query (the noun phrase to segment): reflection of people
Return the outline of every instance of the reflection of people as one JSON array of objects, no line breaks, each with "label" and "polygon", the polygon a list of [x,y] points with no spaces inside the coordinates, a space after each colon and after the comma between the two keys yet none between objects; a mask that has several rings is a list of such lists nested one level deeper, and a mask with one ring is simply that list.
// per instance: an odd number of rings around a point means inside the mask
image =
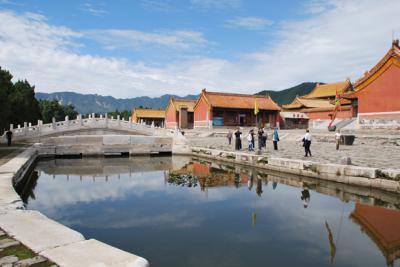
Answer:
[{"label": "reflection of people", "polygon": [[261,196],[263,192],[262,187],[262,179],[258,177],[257,179],[257,183],[256,192],[258,196]]},{"label": "reflection of people", "polygon": [[302,194],[301,199],[303,202],[304,209],[305,208],[307,208],[310,201],[310,194],[308,189],[304,189],[301,193]]},{"label": "reflection of people", "polygon": [[272,186],[273,190],[275,190],[277,186],[277,182],[273,182]]},{"label": "reflection of people", "polygon": [[250,173],[248,177],[248,183],[247,185],[250,192],[253,186],[253,173]]},{"label": "reflection of people", "polygon": [[332,263],[334,262],[336,251],[336,246],[334,242],[332,233],[330,228],[326,220],[325,225],[328,232],[328,237],[330,245],[330,257],[331,255],[330,262]]},{"label": "reflection of people", "polygon": [[236,188],[238,188],[240,184],[240,174],[239,173],[235,173],[235,178],[234,183]]},{"label": "reflection of people", "polygon": [[11,130],[8,130],[6,133],[7,141],[7,145],[10,146],[11,146],[12,136],[13,134]]}]

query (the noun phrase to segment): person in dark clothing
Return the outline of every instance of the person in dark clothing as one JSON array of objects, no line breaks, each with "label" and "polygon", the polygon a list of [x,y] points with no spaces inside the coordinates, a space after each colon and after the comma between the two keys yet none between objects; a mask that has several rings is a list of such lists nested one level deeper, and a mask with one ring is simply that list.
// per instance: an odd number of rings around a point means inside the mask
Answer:
[{"label": "person in dark clothing", "polygon": [[302,140],[303,141],[303,145],[305,149],[305,157],[308,157],[308,154],[311,158],[312,154],[311,156],[311,151],[310,149],[312,137],[311,134],[310,134],[308,129],[307,129],[305,134]]},{"label": "person in dark clothing", "polygon": [[262,128],[259,128],[258,133],[258,149],[261,150],[264,145],[263,138],[263,136],[264,132]]},{"label": "person in dark clothing", "polygon": [[241,133],[240,128],[238,128],[238,130],[234,133],[235,137],[235,150],[241,150],[242,146],[241,142],[241,138],[242,132]]},{"label": "person in dark clothing", "polygon": [[11,130],[8,130],[6,133],[7,141],[7,145],[10,146],[11,146],[12,136],[13,134]]}]

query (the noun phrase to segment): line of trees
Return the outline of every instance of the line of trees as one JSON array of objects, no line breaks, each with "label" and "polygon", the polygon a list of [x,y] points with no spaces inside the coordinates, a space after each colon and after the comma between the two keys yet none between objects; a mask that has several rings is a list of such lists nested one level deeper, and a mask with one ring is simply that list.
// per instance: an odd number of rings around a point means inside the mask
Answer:
[{"label": "line of trees", "polygon": [[35,86],[30,85],[27,80],[19,80],[13,84],[12,80],[13,76],[9,71],[5,70],[0,67],[0,135],[6,130],[9,129],[10,124],[18,125],[27,122],[35,123],[39,120],[43,120],[44,123],[48,123],[52,121],[52,117],[54,117],[58,120],[63,120],[67,114],[71,118],[76,118],[77,113],[72,105],[68,105],[64,106],[59,104],[56,100],[51,101],[43,100],[38,101],[35,97]]}]

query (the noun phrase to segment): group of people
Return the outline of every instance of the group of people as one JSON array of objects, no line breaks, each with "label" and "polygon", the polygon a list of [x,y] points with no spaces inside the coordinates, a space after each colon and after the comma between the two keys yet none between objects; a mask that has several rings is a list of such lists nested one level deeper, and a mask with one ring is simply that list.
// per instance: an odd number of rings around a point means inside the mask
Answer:
[{"label": "group of people", "polygon": [[[234,135],[230,130],[227,135],[229,145],[231,145],[233,136],[235,137],[235,150],[242,150],[242,144],[243,134],[241,128],[238,128]],[[311,157],[312,155],[311,150],[312,136],[309,130],[307,129],[305,134],[302,138],[303,145],[305,154],[304,157]],[[267,129],[259,128],[257,131],[258,146],[258,150],[261,150],[266,147],[268,136]],[[248,133],[246,137],[248,144],[248,151],[250,152],[255,150],[255,146],[256,132],[253,128]],[[274,150],[278,150],[278,142],[280,141],[277,127],[275,128],[272,134],[272,138],[273,146]],[[336,131],[335,136],[336,150],[339,150],[340,143],[342,142],[340,131]]]},{"label": "group of people", "polygon": [[[255,149],[255,142],[256,136],[257,134],[258,144],[258,150],[263,150],[261,149],[266,148],[268,137],[267,129],[263,128],[259,128],[256,133],[255,129],[251,129],[248,133],[246,137],[246,138],[248,142],[248,151],[254,151]],[[242,148],[242,144],[243,134],[241,128],[238,128],[236,132],[233,135],[231,131],[228,132],[227,137],[229,145],[231,145],[233,136],[235,137],[235,150],[241,150]],[[272,135],[273,147],[274,145],[274,150],[278,150],[278,146],[279,136],[277,128],[275,128],[273,133]]]}]

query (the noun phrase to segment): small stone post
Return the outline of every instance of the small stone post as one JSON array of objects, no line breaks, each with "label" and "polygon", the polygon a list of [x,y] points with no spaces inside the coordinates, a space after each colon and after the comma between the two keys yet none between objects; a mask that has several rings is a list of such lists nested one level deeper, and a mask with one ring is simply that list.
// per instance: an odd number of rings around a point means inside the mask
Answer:
[{"label": "small stone post", "polygon": [[108,113],[105,113],[105,123],[107,129],[108,127]]},{"label": "small stone post", "polygon": [[10,124],[10,128],[9,128],[11,132],[14,128],[14,125],[12,124]]},{"label": "small stone post", "polygon": [[69,124],[69,116],[67,116],[69,115],[65,116],[65,124],[68,128]]},{"label": "small stone post", "polygon": [[23,132],[25,136],[27,133],[27,122],[24,122],[23,127]]},{"label": "small stone post", "polygon": [[118,126],[120,126],[121,122],[120,119],[120,115],[117,115]]},{"label": "small stone post", "polygon": [[55,129],[56,129],[56,120],[54,116],[52,119],[52,128]]}]

